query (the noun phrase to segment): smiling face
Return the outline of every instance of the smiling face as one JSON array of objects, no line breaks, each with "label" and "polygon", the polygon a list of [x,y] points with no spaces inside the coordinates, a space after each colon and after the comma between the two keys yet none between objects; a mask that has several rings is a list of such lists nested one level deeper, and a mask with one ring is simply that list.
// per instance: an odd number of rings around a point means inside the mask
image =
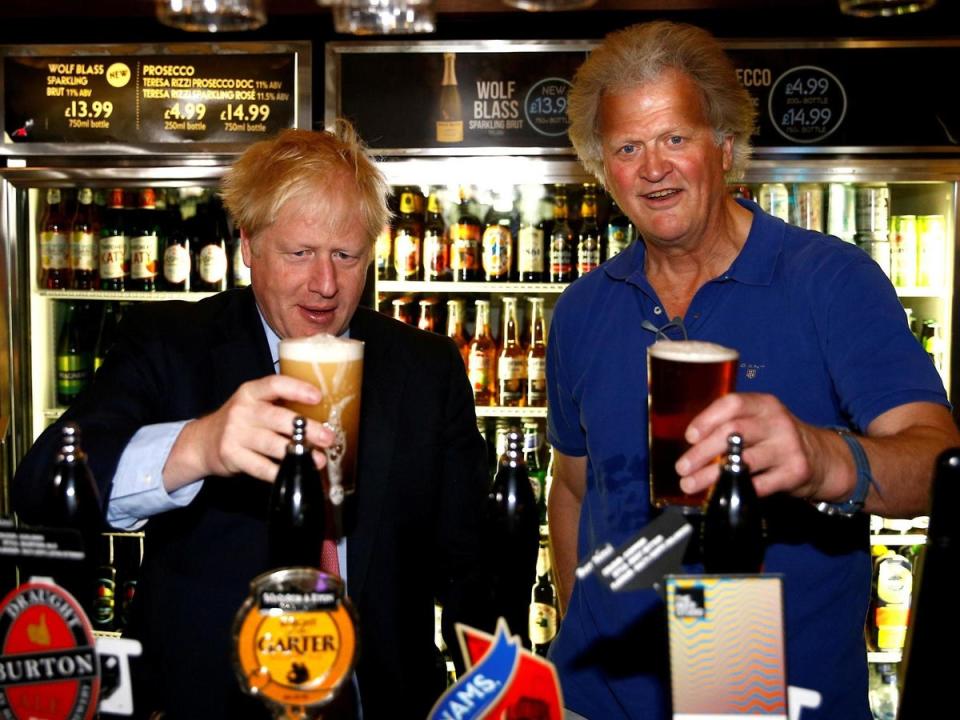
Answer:
[{"label": "smiling face", "polygon": [[728,197],[724,176],[731,166],[733,139],[727,136],[719,146],[703,110],[700,92],[689,77],[675,70],[667,70],[655,80],[636,87],[604,95],[600,102],[599,123],[607,187],[625,213],[630,217],[646,241],[656,247],[692,250],[699,246],[715,224]]},{"label": "smiling face", "polygon": [[331,183],[331,187],[293,197],[282,206],[275,221],[252,238],[242,233],[242,250],[244,262],[250,267],[253,290],[266,321],[280,338],[300,337],[322,333],[339,335],[346,330],[361,298],[371,255],[371,244],[361,220],[359,194],[348,189],[348,183]]}]

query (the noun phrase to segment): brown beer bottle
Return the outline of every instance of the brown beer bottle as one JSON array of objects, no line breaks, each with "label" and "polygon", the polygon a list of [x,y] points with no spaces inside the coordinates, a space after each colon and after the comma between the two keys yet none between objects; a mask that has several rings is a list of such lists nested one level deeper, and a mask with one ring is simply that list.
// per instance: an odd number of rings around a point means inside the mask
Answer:
[{"label": "brown beer bottle", "polygon": [[568,203],[565,189],[558,186],[554,203],[554,222],[549,241],[549,282],[571,282],[574,278],[573,251],[573,234],[568,221]]},{"label": "brown beer bottle", "polygon": [[419,329],[431,332],[436,332],[436,312],[435,314],[436,303],[435,299],[431,298],[419,300],[420,312],[417,325]]},{"label": "brown beer bottle", "polygon": [[469,354],[470,348],[464,334],[463,323],[463,312],[464,304],[462,300],[456,299],[447,300],[447,326],[446,335],[452,338],[463,359],[465,367],[469,367]]},{"label": "brown beer bottle", "polygon": [[492,207],[486,218],[486,225],[482,237],[482,263],[485,282],[505,282],[510,280],[513,269],[513,250],[514,240],[512,228],[513,224],[513,204],[511,196],[506,192],[497,193]]},{"label": "brown beer bottle", "polygon": [[452,271],[450,265],[450,243],[442,213],[442,209],[436,192],[432,192],[428,195],[426,220],[423,239],[423,279],[429,281],[448,281],[452,279]]},{"label": "brown beer bottle", "polygon": [[584,185],[584,193],[581,205],[582,224],[578,234],[577,251],[577,275],[582,276],[599,266],[601,259],[601,235],[599,226],[597,222],[597,207],[596,186],[588,183]]},{"label": "brown beer bottle", "polygon": [[139,193],[138,208],[135,216],[134,229],[129,239],[130,257],[130,277],[127,290],[156,292],[157,285],[160,225],[156,205],[156,194],[152,188],[144,188]]},{"label": "brown beer bottle", "polygon": [[468,373],[473,389],[475,404],[479,406],[491,406],[496,404],[497,394],[497,346],[490,332],[490,302],[486,300],[475,300],[476,314],[475,335],[469,346],[468,363]]},{"label": "brown beer bottle", "polygon": [[227,240],[229,236],[226,227],[226,219],[223,207],[216,195],[210,195],[208,202],[198,205],[194,225],[196,234],[193,242],[197,256],[197,275],[193,290],[204,292],[219,292],[227,289],[228,275]]},{"label": "brown beer bottle", "polygon": [[267,524],[269,564],[275,568],[293,566],[319,568],[322,546],[326,529],[326,509],[325,505],[326,467],[318,471],[311,453],[311,447],[306,439],[306,420],[300,415],[293,420],[293,434],[279,468],[270,499]]},{"label": "brown beer bottle", "polygon": [[522,406],[526,404],[527,366],[527,354],[519,339],[517,316],[517,301],[515,297],[503,297],[503,321],[502,346],[498,361],[499,406]]},{"label": "brown beer bottle", "polygon": [[62,200],[61,190],[57,188],[49,188],[46,194],[46,206],[40,227],[41,285],[47,289],[65,289],[69,287],[69,223]]},{"label": "brown beer bottle", "polygon": [[79,290],[92,290],[98,287],[98,267],[97,235],[100,229],[95,206],[93,202],[93,192],[91,188],[80,188],[76,210],[70,227],[69,250],[72,279],[72,288]]},{"label": "brown beer bottle", "polygon": [[125,290],[129,271],[129,254],[128,235],[124,220],[124,190],[117,188],[110,191],[104,219],[100,234],[99,251],[100,290],[119,291]]},{"label": "brown beer bottle", "polygon": [[393,247],[394,273],[397,280],[404,281],[413,281],[419,279],[419,275],[424,228],[423,221],[417,210],[417,194],[410,188],[404,188],[400,196],[400,212],[393,235]]},{"label": "brown beer bottle", "polygon": [[546,356],[545,325],[543,309],[544,301],[542,297],[529,297],[531,317],[530,324],[530,342],[526,357],[527,369],[526,404],[532,407],[541,407],[546,405]]},{"label": "brown beer bottle", "polygon": [[451,250],[451,264],[454,281],[475,281],[479,279],[481,263],[481,223],[469,210],[465,188],[461,188],[458,220],[450,228]]}]

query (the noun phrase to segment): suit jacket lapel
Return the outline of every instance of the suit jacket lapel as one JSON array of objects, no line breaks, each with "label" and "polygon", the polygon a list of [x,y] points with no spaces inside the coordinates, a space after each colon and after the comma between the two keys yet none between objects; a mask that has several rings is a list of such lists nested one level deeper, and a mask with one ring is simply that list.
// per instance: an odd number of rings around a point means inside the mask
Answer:
[{"label": "suit jacket lapel", "polygon": [[350,594],[356,596],[361,594],[379,530],[393,451],[400,414],[405,374],[391,366],[390,350],[391,340],[373,332],[367,315],[376,311],[360,307],[351,322],[351,337],[365,342],[357,489],[348,510],[347,528],[348,584]]},{"label": "suit jacket lapel", "polygon": [[238,294],[236,301],[228,304],[221,313],[210,346],[210,361],[214,371],[215,394],[218,405],[230,397],[242,383],[276,372],[252,291],[249,288]]}]

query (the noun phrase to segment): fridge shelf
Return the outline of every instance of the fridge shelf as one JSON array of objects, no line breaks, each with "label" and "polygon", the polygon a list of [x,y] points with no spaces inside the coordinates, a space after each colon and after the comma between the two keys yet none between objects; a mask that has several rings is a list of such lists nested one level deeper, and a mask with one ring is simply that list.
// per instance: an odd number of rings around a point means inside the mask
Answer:
[{"label": "fridge shelf", "polygon": [[447,293],[508,294],[512,293],[527,294],[560,293],[567,287],[567,283],[532,283],[510,282],[465,282],[395,281],[377,280],[377,291],[382,293],[397,292],[426,293],[442,292]]},{"label": "fridge shelf", "polygon": [[36,292],[38,296],[51,299],[66,300],[149,301],[178,300],[195,301],[218,294],[214,292],[175,292],[159,291],[155,292],[137,291],[68,290],[51,290],[43,289]]},{"label": "fridge shelf", "polygon": [[896,650],[892,651],[869,651],[867,654],[868,663],[873,663],[894,664],[899,663],[902,659],[902,651]]},{"label": "fridge shelf", "polygon": [[886,534],[871,534],[869,543],[873,546],[879,545],[888,546],[909,546],[925,544],[927,539],[925,534],[895,534],[890,533]]},{"label": "fridge shelf", "polygon": [[947,289],[942,287],[896,287],[897,297],[916,298],[933,298],[948,297],[949,293]]},{"label": "fridge shelf", "polygon": [[476,406],[476,413],[477,417],[547,417],[547,407],[516,407],[494,406]]}]

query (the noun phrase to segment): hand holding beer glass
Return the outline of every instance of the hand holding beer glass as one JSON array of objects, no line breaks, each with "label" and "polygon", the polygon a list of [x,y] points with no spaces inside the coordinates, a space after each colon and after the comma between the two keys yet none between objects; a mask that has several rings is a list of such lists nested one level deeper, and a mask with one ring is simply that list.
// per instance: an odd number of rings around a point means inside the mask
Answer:
[{"label": "hand holding beer glass", "polygon": [[330,502],[335,506],[341,504],[345,495],[355,491],[364,347],[364,342],[321,334],[311,337],[282,339],[279,345],[280,373],[311,383],[320,390],[323,396],[320,404],[310,405],[289,401],[283,403],[296,413],[323,424],[333,431],[336,439],[333,445],[326,449],[330,487]]},{"label": "hand holding beer glass", "polygon": [[648,388],[650,495],[652,504],[659,508],[671,505],[682,506],[686,512],[693,512],[702,507],[707,497],[707,490],[694,494],[684,493],[680,486],[680,478],[675,469],[676,462],[690,446],[684,438],[686,429],[693,419],[716,399],[734,391],[739,356],[737,351],[714,343],[685,340],[656,342],[648,348]]}]

